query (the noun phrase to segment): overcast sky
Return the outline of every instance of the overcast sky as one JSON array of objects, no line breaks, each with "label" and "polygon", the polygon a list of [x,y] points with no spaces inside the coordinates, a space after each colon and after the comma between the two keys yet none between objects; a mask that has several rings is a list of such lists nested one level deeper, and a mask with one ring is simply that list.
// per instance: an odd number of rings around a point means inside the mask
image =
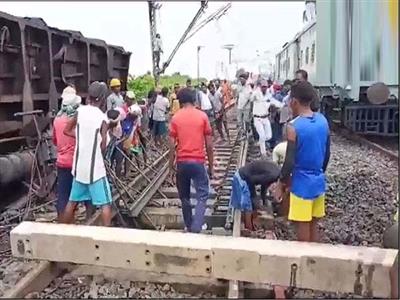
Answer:
[{"label": "overcast sky", "polygon": [[[181,46],[166,73],[170,74],[177,71],[194,77],[197,73],[197,46],[202,45],[200,56],[201,65],[199,74],[204,77],[211,78],[216,75],[217,65],[222,61],[227,63],[228,55],[227,51],[220,49],[222,45],[230,43],[237,45],[232,53],[233,60],[255,59],[257,50],[261,53],[268,50],[274,55],[285,42],[292,39],[296,33],[302,29],[302,13],[305,7],[304,1],[292,2],[286,1],[266,2],[238,2],[234,1],[229,11],[218,22],[214,21],[210,22],[191,39]],[[148,12],[147,2],[19,2],[5,2],[1,1],[0,10],[18,16],[42,17],[49,26],[80,31],[84,36],[101,39],[111,44],[122,46],[132,53],[130,65],[130,74],[139,75],[151,69],[151,57]],[[175,2],[164,2],[158,16],[158,31],[162,37],[166,59],[178,41],[200,6],[200,1],[187,2],[182,0]],[[210,1],[207,9],[203,18],[212,13],[228,2]]]}]

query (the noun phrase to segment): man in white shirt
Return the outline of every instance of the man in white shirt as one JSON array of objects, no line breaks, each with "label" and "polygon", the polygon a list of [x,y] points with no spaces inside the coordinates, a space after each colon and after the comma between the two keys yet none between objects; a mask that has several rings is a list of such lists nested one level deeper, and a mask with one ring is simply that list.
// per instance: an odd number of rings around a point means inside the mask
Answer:
[{"label": "man in white shirt", "polygon": [[268,88],[268,81],[262,81],[259,88],[255,91],[253,97],[251,98],[253,105],[252,115],[254,119],[254,125],[258,134],[259,138],[259,142],[260,150],[262,156],[266,156],[266,142],[271,139],[272,133],[271,124],[269,118],[269,114],[270,106],[274,105],[279,108],[283,106],[281,103],[273,98],[272,95],[267,92]]},{"label": "man in white shirt", "polygon": [[169,88],[165,87],[161,89],[161,94],[157,96],[156,100],[153,106],[153,133],[155,140],[155,145],[161,148],[163,139],[167,132],[166,122],[169,109],[170,105],[170,102],[168,98],[168,89]]},{"label": "man in white shirt", "polygon": [[247,79],[245,74],[241,74],[239,77],[239,83],[237,87],[237,92],[238,96],[237,105],[238,113],[237,120],[239,129],[241,129],[244,138],[246,137],[250,128],[250,107],[252,94],[252,90],[250,86],[246,84]]},{"label": "man in white shirt", "polygon": [[75,117],[71,119],[64,130],[64,134],[72,137],[76,137],[76,144],[74,154],[72,173],[74,177],[69,201],[65,210],[64,223],[72,223],[74,220],[74,213],[78,203],[85,201],[90,200],[94,206],[100,206],[102,210],[102,221],[104,226],[111,226],[111,207],[112,199],[110,187],[107,179],[103,156],[106,150],[108,123],[107,117],[100,109],[106,100],[107,88],[106,83],[95,81],[89,86],[88,93],[88,105],[83,105],[78,108]]},{"label": "man in white shirt", "polygon": [[161,35],[157,33],[156,36],[154,48],[154,52],[156,61],[156,64],[158,69],[160,68],[159,66],[161,54],[162,52],[163,54],[163,50],[162,41],[160,36]]}]

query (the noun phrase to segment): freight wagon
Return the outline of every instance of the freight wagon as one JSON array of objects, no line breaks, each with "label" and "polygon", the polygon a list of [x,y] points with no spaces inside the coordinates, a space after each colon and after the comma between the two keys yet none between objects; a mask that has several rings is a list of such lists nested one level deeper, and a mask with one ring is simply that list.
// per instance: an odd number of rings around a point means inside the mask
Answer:
[{"label": "freight wagon", "polygon": [[[354,0],[342,1],[316,0],[316,19],[310,22],[289,42],[284,45],[282,50],[276,55],[275,70],[275,79],[282,82],[286,79],[294,79],[296,69],[305,69],[309,75],[309,80],[318,90],[321,101],[321,111],[325,113],[331,121],[336,121],[358,133],[386,136],[398,136],[399,129],[398,118],[398,0]],[[381,99],[382,104],[378,105],[370,102],[366,96],[368,87],[377,82],[382,82],[386,84],[390,91],[388,99]]]},{"label": "freight wagon", "polygon": [[97,80],[107,82],[113,77],[120,78],[123,84],[122,89],[126,89],[129,63],[131,54],[120,47],[106,44],[103,40],[86,38],[79,32],[59,29],[50,27],[40,18],[21,18],[0,12],[0,143],[7,138],[18,138],[22,127],[29,121],[30,116],[16,118],[13,113],[42,109],[45,113],[58,111],[59,105],[59,97],[67,84],[74,84],[79,95],[84,99],[87,95],[87,90],[90,83]]}]

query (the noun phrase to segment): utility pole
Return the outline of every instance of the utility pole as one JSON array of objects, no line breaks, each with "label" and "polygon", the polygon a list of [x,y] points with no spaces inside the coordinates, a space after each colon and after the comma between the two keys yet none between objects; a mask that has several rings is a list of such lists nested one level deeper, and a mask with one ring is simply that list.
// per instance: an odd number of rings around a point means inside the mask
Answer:
[{"label": "utility pole", "polygon": [[223,45],[222,48],[228,50],[229,52],[229,65],[231,65],[232,59],[231,52],[234,47],[234,45],[232,44],[225,44],[227,45]]},{"label": "utility pole", "polygon": [[199,86],[200,83],[200,49],[205,46],[199,46],[201,45],[197,46],[197,82]]},{"label": "utility pole", "polygon": [[155,79],[155,84],[157,87],[159,80],[159,71],[156,65],[156,57],[154,51],[155,47],[155,43],[157,31],[156,16],[156,10],[161,8],[161,4],[154,3],[156,2],[154,1],[150,0],[148,1],[149,13],[150,31],[151,43],[152,55],[153,75]]}]

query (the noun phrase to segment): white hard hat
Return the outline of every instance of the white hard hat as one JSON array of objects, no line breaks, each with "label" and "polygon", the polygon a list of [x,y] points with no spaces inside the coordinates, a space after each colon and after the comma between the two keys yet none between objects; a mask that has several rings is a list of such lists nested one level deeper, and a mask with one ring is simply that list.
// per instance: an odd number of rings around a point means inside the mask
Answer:
[{"label": "white hard hat", "polygon": [[126,95],[129,99],[135,99],[135,93],[132,91],[128,91],[127,90]]},{"label": "white hard hat", "polygon": [[76,91],[73,87],[69,86],[67,86],[63,91],[62,96],[61,94],[62,101],[62,105],[66,105],[64,106],[71,105],[77,105],[81,103],[81,97],[77,95],[76,96]]},{"label": "white hard hat", "polygon": [[128,110],[130,114],[138,116],[141,116],[142,112],[142,111],[139,105],[135,104],[134,104],[130,106]]}]

